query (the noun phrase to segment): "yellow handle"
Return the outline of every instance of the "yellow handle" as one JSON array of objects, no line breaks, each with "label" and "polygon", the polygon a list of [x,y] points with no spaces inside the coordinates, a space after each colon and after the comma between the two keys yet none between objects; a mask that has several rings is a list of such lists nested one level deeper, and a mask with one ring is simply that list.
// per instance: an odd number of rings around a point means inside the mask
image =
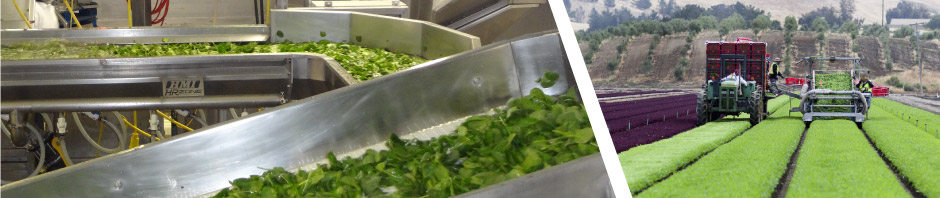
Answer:
[{"label": "yellow handle", "polygon": [[[73,9],[71,5],[71,2],[65,2],[66,6],[69,11],[71,18],[72,16],[71,20],[76,22],[76,25],[81,29],[83,28],[80,21],[79,21],[77,17],[74,13]],[[71,28],[70,26],[69,28]]]},{"label": "yellow handle", "polygon": [[192,131],[194,130],[182,124],[171,118],[159,110],[156,110],[156,114],[157,113],[171,122],[179,127],[187,130],[188,131]]},{"label": "yellow handle", "polygon": [[30,23],[28,22],[27,18],[20,9],[17,4],[16,0],[10,0],[12,1],[14,6],[16,10],[19,14],[26,25],[27,25],[28,29],[32,29],[32,27]]},{"label": "yellow handle", "polygon": [[[143,135],[148,137],[148,138],[153,136],[150,134],[140,129],[131,123],[125,118],[122,117],[123,122],[129,126],[137,132],[143,134]],[[156,138],[156,140],[160,140],[160,138]]]},{"label": "yellow handle", "polygon": [[127,148],[131,149],[139,146],[139,137],[138,133],[133,133],[131,137],[129,147]]}]

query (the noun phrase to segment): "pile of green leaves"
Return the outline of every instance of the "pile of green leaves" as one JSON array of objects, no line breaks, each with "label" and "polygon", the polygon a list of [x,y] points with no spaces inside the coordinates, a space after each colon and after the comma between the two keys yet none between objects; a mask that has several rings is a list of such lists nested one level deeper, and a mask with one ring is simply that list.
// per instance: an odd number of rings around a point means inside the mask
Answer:
[{"label": "pile of green leaves", "polygon": [[634,197],[770,197],[780,178],[787,169],[787,164],[798,143],[804,128],[803,123],[798,117],[788,117],[786,111],[777,111],[766,120],[755,126],[741,135],[704,156],[695,163],[676,173]]},{"label": "pile of green leaves", "polygon": [[[456,129],[455,134],[438,137],[427,141],[403,140],[393,134],[386,144],[388,150],[379,151],[368,150],[362,157],[337,159],[332,152],[327,155],[329,163],[319,165],[315,170],[292,173],[280,168],[271,169],[262,174],[231,181],[232,186],[219,192],[215,197],[387,197],[449,197],[527,174],[545,168],[598,152],[598,148],[587,116],[582,104],[577,100],[576,93],[572,87],[567,93],[554,98],[542,93],[540,89],[531,90],[530,95],[511,100],[505,108],[495,110],[495,114],[470,117]],[[557,78],[547,75],[539,83],[551,86]]]},{"label": "pile of green leaves", "polygon": [[[718,121],[710,122],[705,125],[683,132],[672,137],[649,144],[636,147],[618,154],[621,165],[632,193],[636,193],[645,189],[706,153],[711,151],[739,135],[751,126],[746,119],[740,120],[723,119]],[[768,102],[768,106],[772,112],[776,109],[784,108],[788,97],[779,97]]]},{"label": "pile of green leaves", "polygon": [[367,48],[351,44],[333,43],[324,40],[319,42],[291,43],[264,44],[252,42],[245,44],[219,43],[198,43],[151,45],[136,44],[132,45],[90,45],[68,42],[60,40],[51,40],[43,43],[22,43],[3,48],[2,59],[7,60],[82,58],[140,57],[195,55],[241,54],[256,53],[273,53],[302,52],[323,54],[332,57],[357,80],[362,81],[403,70],[426,61],[422,58],[399,53],[394,53],[381,49]]},{"label": "pile of green leaves", "polygon": [[910,181],[915,189],[927,197],[940,197],[940,152],[940,140],[920,131],[913,126],[898,119],[887,112],[879,108],[871,108],[869,112],[869,119],[863,123],[863,128],[875,145],[896,168],[903,177]]},{"label": "pile of green leaves", "polygon": [[[835,91],[848,91],[853,90],[853,85],[851,77],[848,73],[832,73],[830,74],[816,74],[815,79],[818,83],[815,89],[827,89]],[[818,101],[818,104],[825,105],[847,105],[852,103],[848,100],[840,100],[830,99],[828,100],[822,100]],[[830,112],[847,112],[851,109],[842,107],[826,107],[818,109],[819,111]]]},{"label": "pile of green leaves", "polygon": [[853,87],[851,76],[847,73],[833,73],[829,74],[816,74],[815,79],[818,83],[816,89],[827,89],[835,91],[844,91],[853,90],[852,85]]},{"label": "pile of green leaves", "polygon": [[874,98],[872,101],[874,107],[878,107],[885,111],[886,111],[898,118],[911,124],[917,124],[916,128],[921,129],[937,138],[940,138],[940,133],[936,132],[940,129],[940,115],[936,114],[917,108],[909,106],[883,98]]},{"label": "pile of green leaves", "polygon": [[791,197],[910,197],[901,184],[868,141],[863,133],[856,127],[854,122],[847,120],[819,120],[812,123],[807,133],[797,161],[797,165],[795,170],[786,195]]}]

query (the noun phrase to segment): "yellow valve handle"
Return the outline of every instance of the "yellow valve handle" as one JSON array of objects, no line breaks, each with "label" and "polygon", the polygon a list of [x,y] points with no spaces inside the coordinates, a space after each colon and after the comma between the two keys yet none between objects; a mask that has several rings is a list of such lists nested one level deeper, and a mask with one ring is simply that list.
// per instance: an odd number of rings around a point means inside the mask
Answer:
[{"label": "yellow valve handle", "polygon": [[[59,144],[59,137],[54,137],[51,142],[52,143],[52,147],[58,152],[60,156],[64,156],[62,150],[61,151],[61,147]],[[64,160],[63,159],[63,163],[64,163],[66,167],[70,166],[70,164]]]},{"label": "yellow valve handle", "polygon": [[131,149],[139,146],[139,138],[140,140],[138,133],[132,133],[131,140],[130,138],[130,143],[128,148]]}]

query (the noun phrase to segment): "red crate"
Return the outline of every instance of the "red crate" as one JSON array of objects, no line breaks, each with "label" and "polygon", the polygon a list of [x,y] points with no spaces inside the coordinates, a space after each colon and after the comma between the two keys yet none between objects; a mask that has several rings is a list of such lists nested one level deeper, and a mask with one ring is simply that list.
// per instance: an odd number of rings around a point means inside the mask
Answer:
[{"label": "red crate", "polygon": [[802,78],[798,78],[789,77],[785,78],[785,84],[788,85],[801,85],[805,84],[806,80],[807,79]]},{"label": "red crate", "polygon": [[752,43],[751,46],[751,54],[764,55],[766,52],[766,43]]},{"label": "red crate", "polygon": [[709,54],[720,54],[721,52],[721,44],[719,43],[706,43],[706,53]]},{"label": "red crate", "polygon": [[872,95],[875,97],[881,97],[888,96],[889,94],[889,87],[877,86],[876,86],[872,88]]},{"label": "red crate", "polygon": [[735,53],[738,54],[750,54],[751,52],[751,43],[737,43],[735,49]]},{"label": "red crate", "polygon": [[721,54],[734,54],[735,52],[735,44],[733,43],[721,43]]}]

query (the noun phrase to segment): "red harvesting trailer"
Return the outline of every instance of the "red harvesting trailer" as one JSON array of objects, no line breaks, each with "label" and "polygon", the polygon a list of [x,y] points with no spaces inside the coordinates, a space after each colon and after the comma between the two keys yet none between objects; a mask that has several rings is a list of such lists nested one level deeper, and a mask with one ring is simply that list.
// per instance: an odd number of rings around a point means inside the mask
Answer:
[{"label": "red harvesting trailer", "polygon": [[[736,69],[740,65],[742,69],[741,73],[747,81],[756,81],[762,88],[766,83],[766,67],[767,61],[765,58],[767,44],[763,42],[752,42],[746,38],[738,38],[736,42],[710,41],[706,41],[706,80],[716,80],[728,75]],[[723,71],[720,67],[721,63],[721,55],[745,55],[746,59],[726,59],[725,67]]]}]

